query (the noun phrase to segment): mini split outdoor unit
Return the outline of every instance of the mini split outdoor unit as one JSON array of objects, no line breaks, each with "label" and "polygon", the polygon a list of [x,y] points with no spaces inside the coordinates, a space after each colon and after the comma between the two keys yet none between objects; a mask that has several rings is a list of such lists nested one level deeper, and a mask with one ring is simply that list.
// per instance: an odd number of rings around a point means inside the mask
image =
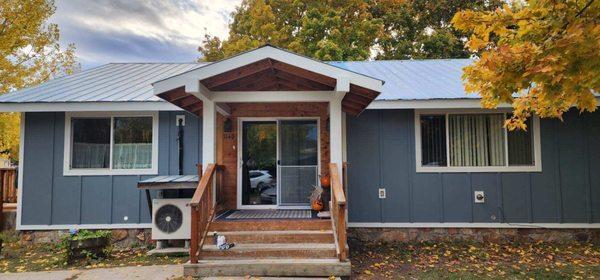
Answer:
[{"label": "mini split outdoor unit", "polygon": [[184,199],[154,199],[152,207],[152,240],[167,240],[190,239],[190,230],[191,218],[190,207],[186,205],[190,201],[189,197]]}]

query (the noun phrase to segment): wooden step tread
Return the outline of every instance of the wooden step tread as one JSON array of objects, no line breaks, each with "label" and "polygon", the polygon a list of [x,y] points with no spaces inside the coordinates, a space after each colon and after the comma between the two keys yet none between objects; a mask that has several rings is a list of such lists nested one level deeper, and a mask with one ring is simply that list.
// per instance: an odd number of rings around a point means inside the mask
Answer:
[{"label": "wooden step tread", "polygon": [[[258,243],[312,243],[333,243],[335,240],[332,230],[280,230],[276,231],[227,231],[217,232],[218,234],[226,237],[227,242],[239,244]],[[213,236],[215,232],[208,232],[205,244],[210,244],[214,242]]]},{"label": "wooden step tread", "polygon": [[223,231],[273,231],[296,230],[331,230],[331,220],[306,219],[304,220],[300,219],[292,220],[281,220],[246,220],[224,221],[220,220],[211,222],[209,230],[218,232]]},{"label": "wooden step tread", "polygon": [[276,230],[272,231],[268,230],[261,231],[214,231],[208,232],[207,236],[211,237],[216,233],[220,235],[228,236],[233,235],[254,235],[258,234],[265,235],[289,235],[294,234],[298,235],[323,234],[333,234],[333,230]]},{"label": "wooden step tread", "polygon": [[184,264],[184,276],[262,276],[315,277],[344,276],[350,276],[351,270],[351,266],[350,262],[341,262],[337,259],[333,258],[313,259],[301,259],[280,258],[276,259],[238,259],[216,260],[201,260],[196,264],[188,263]]},{"label": "wooden step tread", "polygon": [[208,245],[206,244],[202,246],[202,250],[207,251],[219,251],[223,252],[234,251],[273,251],[296,250],[335,250],[336,248],[335,244],[331,243],[274,243],[270,244],[260,243],[253,244],[237,244],[232,248],[228,250],[222,250],[218,249],[216,245]]}]

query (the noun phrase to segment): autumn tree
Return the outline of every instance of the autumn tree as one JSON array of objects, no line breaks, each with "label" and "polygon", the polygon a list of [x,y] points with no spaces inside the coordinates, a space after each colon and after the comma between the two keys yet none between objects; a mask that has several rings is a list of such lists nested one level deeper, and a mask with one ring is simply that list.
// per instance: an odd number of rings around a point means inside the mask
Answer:
[{"label": "autumn tree", "polygon": [[[71,44],[65,49],[61,48],[59,41],[59,29],[57,25],[47,23],[48,18],[56,12],[54,2],[50,0],[2,0],[0,4],[0,94],[36,85],[57,76],[69,74],[79,68],[79,64],[75,62],[75,47]],[[2,113],[0,117],[0,156],[9,156],[15,160],[18,155],[18,136],[19,118],[16,113]]]},{"label": "autumn tree", "polygon": [[225,40],[207,34],[199,49],[202,54],[202,60],[213,61],[269,43],[273,45],[291,50],[298,53],[324,60],[363,60],[370,57],[371,46],[375,44],[376,40],[381,34],[383,26],[381,20],[372,17],[366,2],[361,0],[310,0],[306,1],[292,0],[243,0],[241,4],[232,14],[233,20],[230,25],[229,37]]},{"label": "autumn tree", "polygon": [[230,25],[229,38],[224,40],[214,36],[207,35],[199,49],[203,56],[201,60],[214,61],[269,43],[306,55],[324,60],[363,60],[368,58],[383,59],[438,58],[451,58],[468,57],[470,53],[463,46],[471,32],[455,30],[450,23],[452,16],[461,9],[472,9],[478,11],[493,10],[501,5],[502,0],[476,0],[472,1],[454,0],[373,0],[329,1],[311,0],[307,1],[289,0],[245,0],[232,14],[233,21]]},{"label": "autumn tree", "polygon": [[369,0],[370,11],[373,17],[383,20],[384,31],[378,41],[376,59],[422,59],[445,58],[462,58],[469,57],[470,53],[463,47],[470,34],[469,30],[463,31],[455,29],[450,23],[455,13],[464,9],[470,9],[476,11],[491,11],[501,6],[504,1],[498,0],[475,0],[471,1],[457,0]]},{"label": "autumn tree", "polygon": [[494,11],[484,12],[469,10],[461,11],[454,16],[452,23],[457,29],[474,31],[466,47],[480,58],[464,70],[465,89],[469,92],[481,94],[482,106],[486,108],[495,108],[501,103],[513,104],[514,112],[513,117],[506,124],[511,129],[526,128],[525,121],[534,114],[543,117],[560,117],[572,107],[576,107],[581,111],[594,111],[597,105],[594,93],[600,92],[600,15],[600,2],[592,0],[566,0],[562,1],[548,0],[533,0],[525,2],[515,1]]}]

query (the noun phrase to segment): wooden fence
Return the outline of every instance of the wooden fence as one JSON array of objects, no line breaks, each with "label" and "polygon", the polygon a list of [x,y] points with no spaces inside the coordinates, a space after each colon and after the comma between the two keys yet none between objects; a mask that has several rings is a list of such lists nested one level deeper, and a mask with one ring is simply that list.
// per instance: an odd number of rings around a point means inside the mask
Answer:
[{"label": "wooden fence", "polygon": [[17,203],[17,167],[4,167],[0,169],[0,180],[2,203]]}]

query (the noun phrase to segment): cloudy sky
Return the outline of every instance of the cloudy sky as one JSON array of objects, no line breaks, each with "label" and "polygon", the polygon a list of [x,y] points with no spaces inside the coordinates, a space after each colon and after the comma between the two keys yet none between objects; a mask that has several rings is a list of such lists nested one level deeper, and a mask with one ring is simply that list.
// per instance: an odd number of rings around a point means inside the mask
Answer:
[{"label": "cloudy sky", "polygon": [[70,42],[75,43],[77,50],[76,54],[84,69],[111,62],[188,62],[196,60],[199,56],[197,49],[205,33],[222,37],[227,35],[230,14],[241,1],[237,0],[79,0],[56,0],[56,12],[50,21],[58,24],[61,32],[61,42],[65,45]]}]

